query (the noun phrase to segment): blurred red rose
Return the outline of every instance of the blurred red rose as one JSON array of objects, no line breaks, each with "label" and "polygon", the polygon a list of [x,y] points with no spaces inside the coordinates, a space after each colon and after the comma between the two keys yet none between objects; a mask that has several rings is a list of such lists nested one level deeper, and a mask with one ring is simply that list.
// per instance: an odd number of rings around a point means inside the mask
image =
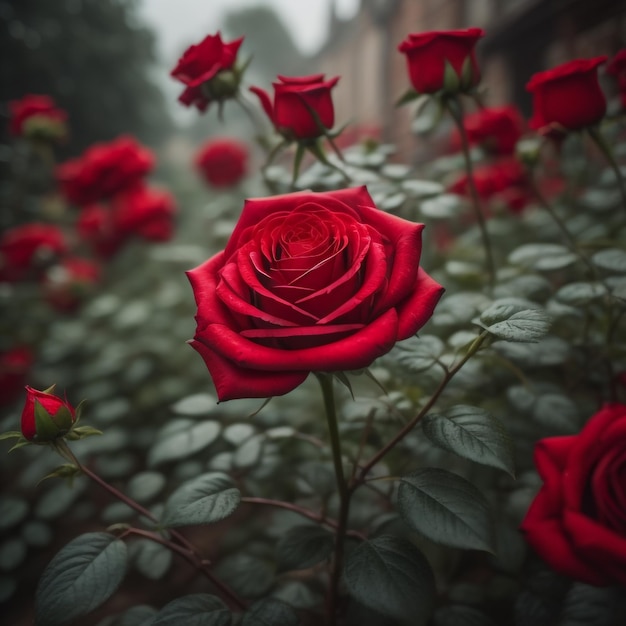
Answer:
[{"label": "blurred red rose", "polygon": [[54,137],[63,137],[66,132],[65,124],[67,117],[66,112],[56,107],[53,99],[45,95],[34,95],[30,94],[9,103],[10,117],[10,132],[15,136],[20,136],[41,133]]},{"label": "blurred red rose", "polygon": [[279,133],[289,139],[310,139],[319,137],[324,134],[325,129],[331,129],[334,124],[334,108],[330,90],[337,84],[339,76],[325,81],[323,73],[301,77],[292,77],[278,76],[279,82],[273,83],[274,91],[274,104],[265,91],[257,87],[250,87],[250,91],[258,95],[265,112]]},{"label": "blurred red rose", "polygon": [[[470,145],[480,145],[489,153],[497,155],[513,155],[516,145],[524,130],[524,121],[516,107],[509,105],[507,106],[481,109],[469,115],[464,118],[464,125]],[[451,142],[454,150],[458,150],[462,147],[459,131],[455,130],[452,135]]]},{"label": "blurred red rose", "polygon": [[55,309],[64,312],[72,312],[76,310],[85,298],[93,292],[101,277],[101,269],[99,264],[91,260],[77,257],[67,257],[59,264],[48,269],[42,281],[42,286],[46,300]]},{"label": "blurred red rose", "polygon": [[53,390],[39,391],[26,385],[27,396],[21,417],[21,427],[22,435],[29,441],[36,440],[41,442],[53,440],[64,434],[70,429],[76,418],[76,413],[74,407],[64,400],[50,392]]},{"label": "blurred red rose", "polygon": [[617,53],[609,62],[606,69],[607,73],[608,74],[615,77],[617,81],[622,108],[626,108],[626,47]]},{"label": "blurred red rose", "polygon": [[188,273],[198,307],[196,333],[192,345],[203,358],[212,376],[220,400],[249,397],[268,397],[287,393],[303,382],[311,371],[324,372],[365,368],[392,348],[395,342],[415,334],[429,319],[444,289],[420,267],[422,225],[407,221],[378,209],[364,186],[321,193],[305,192],[247,200],[226,249]]},{"label": "blurred red rose", "polygon": [[[409,34],[406,40],[398,46],[399,51],[407,55],[407,62],[409,77],[414,89],[420,94],[430,94],[443,90],[450,92],[465,91],[479,83],[480,73],[475,54],[475,46],[478,40],[485,35],[481,28],[470,28],[465,30],[435,31]],[[446,82],[446,64],[450,64],[456,75],[456,80]]]},{"label": "blurred red rose", "polygon": [[162,242],[171,239],[174,227],[174,216],[176,212],[176,206],[173,198],[170,193],[164,190],[152,188],[142,185],[138,185],[114,197],[111,204],[113,231],[121,237],[137,236],[152,241]]},{"label": "blurred red rose", "polygon": [[92,204],[82,209],[76,223],[76,229],[80,240],[84,242],[99,256],[103,258],[111,258],[120,248],[124,242],[124,237],[119,233],[115,231],[111,211],[108,207],[100,204]]},{"label": "blurred red rose", "polygon": [[615,403],[606,405],[590,419],[580,433],[576,435],[540,439],[535,448],[535,464],[544,484],[531,505],[521,525],[527,541],[552,568],[572,578],[597,586],[626,585],[626,436],[626,406]]},{"label": "blurred red rose", "polygon": [[30,223],[14,227],[4,232],[0,239],[0,280],[15,281],[37,276],[57,256],[64,254],[68,248],[63,232],[56,226],[44,223]]},{"label": "blurred red rose", "polygon": [[111,142],[96,144],[87,149],[81,157],[63,163],[57,169],[57,176],[62,192],[69,202],[82,206],[106,199],[136,183],[147,175],[155,164],[152,152],[138,143],[135,139],[129,136],[123,136]]},{"label": "blurred red rose", "polygon": [[540,73],[534,74],[526,85],[526,89],[533,94],[533,116],[529,123],[530,127],[543,133],[550,132],[551,128],[556,131],[567,131],[576,130],[596,124],[604,117],[606,110],[606,100],[599,83],[597,72],[598,67],[607,60],[606,55],[589,59],[577,59]]},{"label": "blurred red rose", "polygon": [[187,106],[194,106],[199,110],[204,112],[213,101],[219,102],[236,95],[239,86],[240,76],[235,64],[239,47],[243,41],[243,37],[229,43],[223,43],[219,31],[216,35],[209,35],[197,45],[190,46],[179,60],[170,75],[183,83],[187,86],[179,98],[180,102]]},{"label": "blurred red rose", "polygon": [[12,403],[19,395],[22,391],[31,368],[34,362],[34,356],[31,350],[24,346],[19,346],[4,352],[0,352],[0,405],[6,405]]},{"label": "blurred red rose", "polygon": [[247,163],[249,156],[247,144],[230,138],[216,138],[205,143],[197,153],[195,159],[195,165],[203,177],[214,187],[230,187],[239,183],[245,176],[247,172]]}]

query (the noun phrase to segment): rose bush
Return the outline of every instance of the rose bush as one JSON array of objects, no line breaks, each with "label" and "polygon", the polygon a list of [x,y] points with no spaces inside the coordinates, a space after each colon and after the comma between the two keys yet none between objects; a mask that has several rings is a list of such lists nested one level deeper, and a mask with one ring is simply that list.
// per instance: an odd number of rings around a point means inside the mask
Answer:
[{"label": "rose bush", "polygon": [[179,98],[180,102],[187,106],[194,106],[201,111],[205,111],[212,101],[220,101],[233,96],[237,93],[240,77],[235,65],[237,57],[237,52],[243,41],[243,37],[229,43],[223,43],[219,31],[216,35],[209,35],[198,44],[190,46],[179,60],[170,75],[187,86]]},{"label": "rose bush", "polygon": [[145,177],[154,167],[154,157],[151,151],[139,144],[132,136],[122,136],[108,143],[96,144],[87,149],[81,157],[67,161],[57,168],[57,176],[61,190],[68,202],[83,206],[109,198],[115,194],[132,186]]},{"label": "rose bush", "polygon": [[215,138],[203,145],[196,155],[195,160],[196,168],[209,184],[215,187],[229,187],[238,184],[245,176],[247,172],[248,150],[246,144],[231,138]]},{"label": "rose bush", "polygon": [[614,403],[606,405],[591,418],[578,435],[546,438],[538,442],[535,449],[535,462],[544,484],[529,509],[521,527],[529,543],[552,568],[564,574],[592,585],[605,586],[615,584],[626,585],[626,405]]},{"label": "rose bush", "polygon": [[257,87],[250,87],[250,90],[258,96],[265,112],[278,132],[289,139],[314,139],[324,134],[325,129],[331,129],[334,124],[334,108],[331,93],[332,88],[337,84],[339,76],[325,81],[324,73],[301,77],[292,77],[278,76],[279,82],[273,83],[274,91],[274,100],[273,105],[269,95],[263,90]]},{"label": "rose bush", "polygon": [[[442,90],[451,91],[465,91],[479,83],[480,73],[475,54],[475,44],[485,33],[480,27],[448,31],[433,31],[409,34],[406,40],[398,46],[399,51],[406,55],[409,77],[416,92],[420,94],[432,94]],[[446,64],[450,65],[458,78],[456,85],[446,84]]]},{"label": "rose bush", "polygon": [[533,115],[529,123],[530,127],[541,132],[549,132],[551,128],[558,131],[567,131],[576,130],[596,124],[602,119],[606,111],[606,99],[598,81],[597,68],[607,60],[606,55],[587,59],[577,59],[548,70],[534,74],[526,85],[526,89],[533,94]]},{"label": "rose bush", "polygon": [[191,345],[201,354],[212,376],[220,400],[247,397],[266,397],[285,394],[301,383],[313,371],[353,370],[369,366],[373,360],[389,351],[396,341],[410,337],[429,319],[444,289],[419,266],[423,225],[409,222],[379,210],[364,187],[321,193],[305,192],[248,200],[226,248],[188,274],[198,306],[196,335]]}]

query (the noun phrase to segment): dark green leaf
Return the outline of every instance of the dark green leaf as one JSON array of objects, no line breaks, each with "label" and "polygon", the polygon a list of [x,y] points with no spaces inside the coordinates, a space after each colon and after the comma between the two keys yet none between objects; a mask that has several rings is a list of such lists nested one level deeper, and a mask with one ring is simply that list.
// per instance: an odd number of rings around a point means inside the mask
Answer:
[{"label": "dark green leaf", "polygon": [[622,273],[626,273],[626,251],[615,248],[611,248],[595,253],[592,257],[593,263],[599,267],[615,272]]},{"label": "dark green leaf", "polygon": [[418,337],[412,337],[397,344],[391,355],[396,358],[399,363],[411,369],[411,371],[418,372],[426,370],[433,366],[444,351],[445,345],[441,339],[433,335],[425,335]]},{"label": "dark green leaf", "polygon": [[276,548],[279,570],[283,571],[308,568],[328,558],[333,551],[334,543],[334,536],[323,528],[319,526],[309,524],[295,527],[289,530],[278,542]]},{"label": "dark green leaf", "polygon": [[528,309],[514,313],[507,319],[485,327],[488,332],[498,338],[509,341],[522,342],[536,342],[545,335],[550,330],[551,318],[548,313],[542,310],[532,309]]},{"label": "dark green leaf", "polygon": [[406,540],[391,535],[384,535],[363,542],[347,555],[344,572],[345,582],[350,594],[360,603],[385,615],[407,621],[416,626],[425,623],[431,613],[435,591],[434,579],[429,563],[418,548]]},{"label": "dark green leaf", "polygon": [[220,579],[230,586],[243,596],[250,598],[259,598],[268,592],[274,583],[275,565],[272,560],[246,553],[238,553],[230,555],[219,563],[216,572]]},{"label": "dark green leaf", "polygon": [[194,594],[175,599],[163,607],[150,623],[151,626],[230,626],[232,619],[230,612],[219,598],[208,594]]},{"label": "dark green leaf", "polygon": [[166,547],[159,543],[146,539],[140,539],[134,542],[131,550],[132,554],[132,559],[138,571],[151,580],[157,580],[161,578],[165,575],[171,564],[172,560],[172,552]]},{"label": "dark green leaf", "polygon": [[298,617],[289,605],[279,600],[272,598],[267,598],[254,603],[244,615],[241,626],[297,626],[301,623]]},{"label": "dark green leaf", "polygon": [[608,293],[606,286],[598,282],[573,282],[561,287],[556,294],[556,298],[560,301],[569,305],[580,306],[585,305],[604,296]]},{"label": "dark green leaf", "polygon": [[431,540],[454,547],[494,551],[493,533],[488,504],[481,492],[469,482],[457,475],[441,469],[433,468],[424,468],[401,478],[397,494],[397,508],[402,518],[413,528]]},{"label": "dark green leaf", "polygon": [[571,252],[564,246],[557,244],[552,244],[548,243],[544,244],[534,243],[536,244],[525,244],[515,249],[508,257],[509,262],[513,264],[540,271],[550,271],[564,268],[576,262],[578,258],[577,255]]},{"label": "dark green leaf", "polygon": [[137,605],[129,609],[122,614],[117,616],[114,620],[106,626],[150,626],[154,617],[157,613],[157,610],[150,606],[146,605]]},{"label": "dark green leaf", "polygon": [[504,470],[513,476],[514,467],[511,442],[508,436],[498,421],[484,410],[479,408],[463,405],[458,405],[446,411],[442,414],[428,414],[422,421],[423,430],[427,437],[435,444],[462,457],[485,465],[489,465]]},{"label": "dark green leaf", "polygon": [[77,617],[87,614],[105,602],[115,591],[125,576],[127,565],[127,549],[124,542],[107,533],[94,532],[81,535],[68,544],[53,558],[44,571],[38,586],[35,599],[36,626],[53,626],[66,623]]},{"label": "dark green leaf", "polygon": [[198,422],[191,419],[182,418],[168,422],[166,427],[161,430],[155,444],[150,450],[148,456],[148,466],[155,466],[170,461],[185,458],[205,448],[218,438],[221,428],[218,422],[209,420]]},{"label": "dark green leaf", "polygon": [[232,514],[238,506],[240,501],[240,493],[234,486],[229,476],[220,472],[210,472],[202,475],[185,483],[174,492],[167,501],[163,515],[162,522],[165,527],[173,527],[217,522]]}]

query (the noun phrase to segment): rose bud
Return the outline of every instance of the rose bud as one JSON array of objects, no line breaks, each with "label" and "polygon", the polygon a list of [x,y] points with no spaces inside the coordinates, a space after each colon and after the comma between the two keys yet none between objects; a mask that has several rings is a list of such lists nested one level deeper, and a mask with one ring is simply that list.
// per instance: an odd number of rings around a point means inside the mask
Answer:
[{"label": "rose bud", "polygon": [[199,150],[195,158],[195,165],[199,172],[210,185],[217,188],[225,188],[237,185],[247,174],[248,149],[245,143],[229,138],[217,138],[209,141]]},{"label": "rose bud", "polygon": [[27,395],[21,418],[21,429],[23,437],[30,441],[43,442],[52,441],[68,433],[76,419],[76,411],[68,402],[53,394],[54,386],[44,391],[38,391],[26,385]]},{"label": "rose bud", "polygon": [[58,140],[64,138],[67,132],[66,125],[67,113],[57,107],[50,96],[29,94],[20,99],[9,103],[9,107],[11,116],[9,130],[15,136],[21,136],[31,138],[39,138],[53,140]]},{"label": "rose bud", "polygon": [[626,447],[626,405],[611,402],[591,417],[580,433],[575,435],[552,437],[540,440],[535,447],[535,464],[544,483],[531,505],[521,525],[521,529],[530,545],[553,569],[574,579],[596,586],[626,585]]},{"label": "rose bud", "polygon": [[221,38],[219,31],[216,35],[210,35],[197,45],[193,45],[186,50],[171,73],[172,76],[187,86],[180,96],[179,101],[186,106],[194,106],[203,113],[213,101],[220,103],[237,95],[242,74],[244,69],[236,67],[237,53],[243,41],[243,37],[229,43],[224,43]]},{"label": "rose bud", "polygon": [[530,127],[544,134],[550,133],[552,127],[556,133],[577,130],[597,124],[604,117],[606,110],[606,100],[599,83],[597,72],[598,66],[606,62],[606,55],[589,59],[577,59],[543,72],[535,73],[525,87],[533,96],[533,116],[529,123]]},{"label": "rose bud", "polygon": [[274,104],[265,91],[257,87],[250,87],[250,90],[258,96],[265,112],[278,132],[289,140],[314,139],[326,134],[334,125],[334,108],[330,90],[337,84],[339,76],[325,81],[323,73],[310,76],[298,77],[277,76],[280,82],[273,83],[274,91]]},{"label": "rose bud", "polygon": [[479,83],[480,73],[475,55],[475,44],[485,34],[481,28],[470,28],[462,30],[442,31],[433,31],[408,35],[408,38],[399,45],[398,50],[406,55],[409,78],[417,94],[432,94],[442,91],[448,93],[467,91]]},{"label": "rose bud", "polygon": [[220,400],[283,395],[298,386],[312,372],[333,372],[365,368],[392,348],[397,341],[411,337],[428,321],[444,289],[420,267],[423,224],[412,223],[378,209],[364,186],[321,193],[305,192],[247,200],[226,248],[188,273],[197,304],[197,329],[191,345],[201,354],[212,376]]}]

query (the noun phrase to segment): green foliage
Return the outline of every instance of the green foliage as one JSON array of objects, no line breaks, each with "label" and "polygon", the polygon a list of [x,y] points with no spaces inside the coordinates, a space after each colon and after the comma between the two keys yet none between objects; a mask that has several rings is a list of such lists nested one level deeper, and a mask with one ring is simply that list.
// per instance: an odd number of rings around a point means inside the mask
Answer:
[{"label": "green foliage", "polygon": [[322,527],[311,525],[304,525],[291,528],[278,542],[276,548],[276,554],[279,570],[286,571],[296,569],[306,569],[322,561],[329,559],[333,551],[334,545],[334,536]]},{"label": "green foliage", "polygon": [[230,626],[232,618],[230,612],[217,597],[206,594],[194,594],[180,597],[166,604],[150,621],[150,626],[175,626],[183,624],[191,626]]},{"label": "green foliage", "polygon": [[271,598],[258,601],[252,605],[244,615],[240,626],[274,626],[279,624],[282,626],[299,626],[300,620],[289,605],[281,601]]}]

